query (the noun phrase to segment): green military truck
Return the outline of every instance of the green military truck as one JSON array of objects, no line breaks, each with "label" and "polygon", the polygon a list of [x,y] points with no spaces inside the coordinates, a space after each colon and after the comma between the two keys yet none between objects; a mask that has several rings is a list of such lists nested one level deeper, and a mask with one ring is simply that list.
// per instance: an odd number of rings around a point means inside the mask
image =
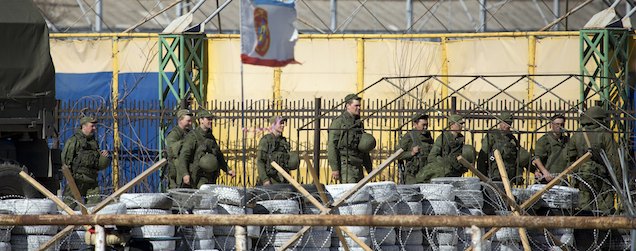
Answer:
[{"label": "green military truck", "polygon": [[18,176],[19,171],[24,170],[55,193],[59,185],[60,150],[56,147],[49,147],[49,143],[55,145],[58,133],[54,117],[56,104],[55,95],[55,69],[50,55],[48,27],[38,8],[29,0],[1,0],[0,5],[0,181],[0,196],[13,195],[22,195],[28,197],[40,197],[39,193]]}]

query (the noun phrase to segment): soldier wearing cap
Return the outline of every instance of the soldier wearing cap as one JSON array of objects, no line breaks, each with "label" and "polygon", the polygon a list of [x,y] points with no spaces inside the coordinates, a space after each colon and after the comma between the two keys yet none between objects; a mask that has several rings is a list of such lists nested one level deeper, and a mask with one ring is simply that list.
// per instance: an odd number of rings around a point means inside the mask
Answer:
[{"label": "soldier wearing cap", "polygon": [[202,184],[215,183],[221,171],[222,170],[234,178],[234,171],[229,169],[226,161],[215,138],[212,134],[212,121],[214,116],[209,110],[200,110],[197,114],[199,126],[186,135],[176,163],[177,175],[177,186],[182,187],[199,188]]},{"label": "soldier wearing cap", "polygon": [[372,171],[372,164],[369,150],[375,146],[375,141],[366,140],[364,129],[360,116],[361,98],[355,94],[350,94],[345,97],[345,111],[331,122],[329,127],[328,146],[328,159],[332,172],[332,177],[337,180],[343,183],[354,183],[359,181],[364,177],[362,167],[366,168],[367,172]]},{"label": "soldier wearing cap", "polygon": [[428,156],[428,164],[418,175],[418,182],[421,183],[429,182],[432,178],[443,177],[460,177],[468,170],[457,161],[457,157],[461,155],[464,148],[464,143],[465,137],[461,132],[464,126],[464,121],[462,115],[454,114],[448,117],[448,130],[443,131],[442,134],[437,137]]},{"label": "soldier wearing cap", "polygon": [[513,184],[522,184],[522,168],[518,168],[517,161],[520,150],[520,145],[518,139],[511,133],[511,126],[514,118],[510,112],[502,112],[498,119],[499,119],[498,128],[494,130],[489,131],[482,140],[482,147],[479,154],[478,165],[478,169],[483,173],[488,173],[488,176],[494,181],[501,181],[501,177],[495,159],[494,154],[495,150],[499,150],[503,160],[508,176]]},{"label": "soldier wearing cap", "polygon": [[287,119],[280,116],[272,116],[269,120],[270,129],[271,133],[264,135],[259,142],[257,154],[258,183],[266,186],[266,185],[282,183],[287,183],[289,182],[270,165],[273,160],[287,172],[299,168],[293,159],[290,164],[291,157],[298,157],[290,152],[291,148],[289,143],[286,138],[282,135]]},{"label": "soldier wearing cap", "polygon": [[554,173],[561,173],[567,166],[566,146],[569,143],[570,137],[564,132],[565,116],[559,114],[551,117],[550,122],[550,131],[538,139],[537,143],[535,145],[535,151],[533,159],[533,164],[538,168],[535,171],[535,177],[541,182],[548,182],[552,180]]},{"label": "soldier wearing cap", "polygon": [[428,129],[428,115],[423,113],[417,113],[412,116],[411,120],[413,128],[401,137],[398,147],[404,150],[404,152],[398,156],[398,159],[404,163],[404,169],[402,174],[403,178],[403,183],[408,184],[412,184],[417,183],[416,176],[419,171],[427,164],[427,158],[432,147],[433,139]]},{"label": "soldier wearing cap", "polygon": [[[69,166],[79,191],[83,195],[87,197],[86,204],[94,204],[100,201],[99,195],[100,191],[97,180],[99,171],[107,168],[110,163],[109,153],[105,150],[99,150],[98,142],[95,137],[97,120],[87,116],[80,119],[80,129],[65,142],[61,156],[63,164]],[[72,204],[70,187],[66,186],[64,192],[67,204]]]},{"label": "soldier wearing cap", "polygon": [[598,106],[594,106],[589,108],[585,113],[581,114],[580,121],[582,128],[573,134],[570,144],[566,146],[568,159],[571,163],[588,152],[592,152],[592,158],[581,165],[576,171],[579,177],[583,181],[575,180],[574,186],[579,189],[579,208],[583,210],[600,210],[602,213],[609,214],[613,208],[614,204],[614,194],[612,191],[612,187],[605,179],[609,179],[610,175],[602,158],[602,152],[606,154],[610,163],[614,168],[615,174],[620,182],[622,180],[617,144],[614,140],[612,133],[608,128],[608,116],[606,110]]},{"label": "soldier wearing cap", "polygon": [[186,109],[182,109],[176,112],[177,120],[177,125],[173,127],[166,137],[165,140],[166,146],[167,160],[168,158],[167,172],[164,177],[167,177],[169,184],[168,188],[178,188],[177,181],[176,161],[179,155],[179,153],[182,147],[183,140],[187,134],[191,130],[192,124],[192,112]]}]

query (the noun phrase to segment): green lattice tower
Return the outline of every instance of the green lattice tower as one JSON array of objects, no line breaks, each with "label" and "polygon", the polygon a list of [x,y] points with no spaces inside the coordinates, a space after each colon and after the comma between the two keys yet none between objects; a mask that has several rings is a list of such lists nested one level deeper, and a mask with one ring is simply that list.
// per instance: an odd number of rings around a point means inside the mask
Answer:
[{"label": "green lattice tower", "polygon": [[[629,31],[625,29],[617,29],[608,28],[604,29],[585,29],[580,31],[580,66],[582,78],[580,84],[580,97],[582,101],[590,99],[597,95],[599,100],[606,109],[616,110],[614,106],[619,107],[627,111],[632,110],[633,101],[631,97],[631,91],[629,87],[628,76],[628,65],[629,55],[628,51]],[[624,133],[623,137],[618,137],[622,140],[630,140],[631,124],[625,120],[625,116],[622,112],[615,115],[611,124],[611,129],[620,131]]]},{"label": "green lattice tower", "polygon": [[[158,76],[160,108],[162,110],[166,109],[168,104],[165,104],[170,94],[177,100],[178,107],[168,107],[171,109],[186,109],[190,106],[189,102],[192,98],[199,104],[205,103],[205,88],[207,80],[205,76],[205,34],[201,33],[183,33],[181,34],[160,34],[158,55],[159,63],[159,78]],[[163,152],[163,146],[165,142],[165,134],[169,124],[173,120],[164,118],[161,122],[159,133],[159,157],[162,158]],[[169,119],[173,114],[168,114]]]}]

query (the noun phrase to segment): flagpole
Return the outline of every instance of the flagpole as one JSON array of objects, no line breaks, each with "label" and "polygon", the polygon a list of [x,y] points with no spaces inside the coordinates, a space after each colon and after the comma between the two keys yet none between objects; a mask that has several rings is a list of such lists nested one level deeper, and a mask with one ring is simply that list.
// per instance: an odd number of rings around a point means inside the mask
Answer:
[{"label": "flagpole", "polygon": [[[247,214],[246,206],[247,204],[247,180],[246,157],[246,134],[245,111],[244,76],[244,65],[242,59],[240,61],[240,75],[241,97],[241,118],[242,138],[242,157],[243,179],[243,185],[244,195],[242,199],[242,206],[245,214]],[[242,27],[243,17],[242,19],[243,11],[243,1],[240,1],[239,6],[239,12],[241,16],[239,23],[239,28],[240,36],[242,36]],[[243,251],[247,250],[247,246],[248,243],[247,238],[243,238],[244,242],[243,245],[236,245],[246,248],[245,250],[241,250],[238,247],[237,251]],[[243,53],[243,43],[241,38],[240,45],[240,52]],[[246,230],[247,226],[242,226],[243,230],[241,234],[246,234]]]}]

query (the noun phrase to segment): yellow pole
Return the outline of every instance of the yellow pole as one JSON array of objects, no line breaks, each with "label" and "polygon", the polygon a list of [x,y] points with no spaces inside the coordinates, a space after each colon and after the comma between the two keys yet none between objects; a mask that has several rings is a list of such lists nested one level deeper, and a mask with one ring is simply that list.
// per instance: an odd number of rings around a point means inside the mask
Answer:
[{"label": "yellow pole", "polygon": [[[529,78],[535,79],[532,75],[536,74],[536,36],[528,36],[528,70]],[[535,83],[528,78],[527,101],[530,102],[534,98],[535,92]],[[531,133],[526,135],[526,139],[529,144],[529,146],[533,146],[536,139],[537,133]],[[537,121],[538,120],[534,119],[528,122],[528,131],[533,132],[537,127]],[[534,106],[531,102],[528,106],[528,110],[535,110]],[[529,177],[528,173],[523,176]],[[526,172],[529,172],[528,169]]]},{"label": "yellow pole", "polygon": [[282,104],[281,87],[281,80],[282,68],[278,67],[274,69],[274,74],[273,93],[273,99],[275,100],[276,106],[279,110],[280,109]]},{"label": "yellow pole", "polygon": [[118,89],[119,62],[119,52],[118,37],[114,35],[113,39],[112,50],[113,55],[112,64],[112,96],[111,100],[113,112],[113,136],[112,173],[113,189],[116,190],[119,188],[119,175],[118,150],[120,147],[121,142],[120,141],[118,127],[118,115],[117,111],[118,107],[118,100],[119,96]]},{"label": "yellow pole", "polygon": [[[447,46],[447,42],[448,38],[446,37],[441,37],[442,55],[442,65],[441,69],[442,81],[444,84],[441,91],[441,97],[445,99],[448,95],[448,87],[449,81],[448,77],[449,71],[448,63]],[[447,103],[444,103],[444,108],[447,108]]]},{"label": "yellow pole", "polygon": [[[364,39],[360,38],[361,39],[357,39],[357,79],[356,92],[361,92],[364,88],[364,70],[365,62],[364,64],[365,57],[364,52],[365,54],[364,47]],[[364,94],[360,94],[361,97]]]}]

